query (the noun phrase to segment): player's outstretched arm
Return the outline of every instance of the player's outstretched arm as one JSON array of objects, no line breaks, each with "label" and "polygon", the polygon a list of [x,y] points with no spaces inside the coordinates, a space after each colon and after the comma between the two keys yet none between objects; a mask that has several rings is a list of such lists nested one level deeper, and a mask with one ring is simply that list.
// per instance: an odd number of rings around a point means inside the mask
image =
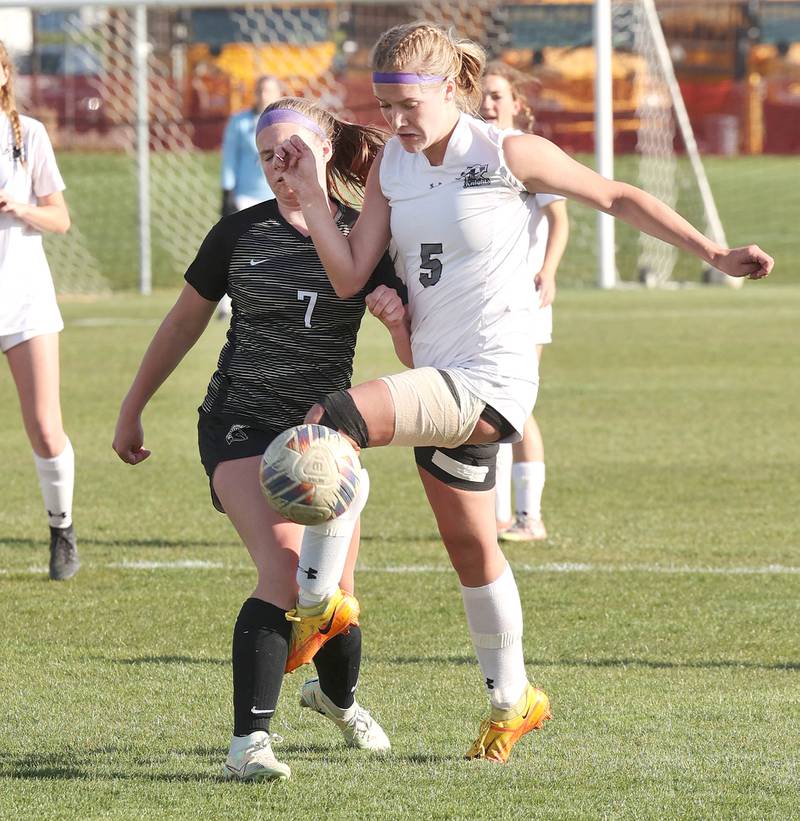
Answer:
[{"label": "player's outstretched arm", "polygon": [[341,234],[330,212],[328,196],[319,183],[313,154],[301,138],[295,135],[275,149],[276,160],[284,165],[284,177],[297,196],[318,255],[338,296],[345,298],[351,297],[364,287],[386,249],[390,240],[389,217],[389,206],[380,189],[378,173],[383,152],[378,154],[371,167],[366,186],[362,212],[348,238]]},{"label": "player's outstretched arm", "polygon": [[755,244],[733,249],[723,247],[706,237],[672,209],[646,192],[628,184],[607,179],[574,160],[547,139],[533,135],[521,135],[508,138],[504,143],[504,151],[509,169],[532,192],[558,193],[623,220],[642,231],[698,256],[715,268],[731,276],[757,279],[767,276],[775,263],[772,258]]},{"label": "player's outstretched arm", "polygon": [[406,309],[397,291],[384,285],[379,285],[365,297],[366,304],[371,313],[385,325],[390,334],[397,357],[407,368],[414,368],[411,344],[409,323]]},{"label": "player's outstretched arm", "polygon": [[131,386],[121,405],[112,446],[121,459],[130,464],[138,464],[151,454],[143,446],[143,430],[141,422],[141,415],[147,403],[199,338],[216,309],[216,302],[207,300],[198,294],[193,286],[186,284],[173,307],[162,322],[147,350]]}]

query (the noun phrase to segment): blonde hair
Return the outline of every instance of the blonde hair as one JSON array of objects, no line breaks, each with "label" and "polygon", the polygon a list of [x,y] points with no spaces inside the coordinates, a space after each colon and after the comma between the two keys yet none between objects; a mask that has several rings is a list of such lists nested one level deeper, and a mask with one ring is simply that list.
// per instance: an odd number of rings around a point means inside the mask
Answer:
[{"label": "blonde hair", "polygon": [[326,183],[329,192],[338,199],[346,202],[355,193],[362,197],[371,164],[387,139],[386,133],[372,126],[364,126],[340,120],[324,109],[307,99],[294,97],[284,97],[266,106],[264,113],[280,108],[295,111],[315,122],[331,142],[333,150],[332,157],[326,168]]},{"label": "blonde hair", "polygon": [[15,163],[18,158],[24,167],[25,164],[24,147],[22,129],[19,114],[17,110],[13,84],[14,74],[14,67],[5,45],[0,40],[0,64],[3,68],[7,78],[5,83],[0,89],[0,108],[9,118],[12,127],[13,147],[13,157]]},{"label": "blonde hair", "polygon": [[519,104],[520,111],[516,118],[520,129],[526,131],[532,131],[535,123],[535,115],[528,101],[526,86],[530,86],[535,81],[512,66],[500,60],[495,60],[488,63],[484,70],[483,77],[496,76],[505,80],[509,85],[513,100]]},{"label": "blonde hair", "polygon": [[457,88],[456,101],[458,108],[472,114],[479,110],[482,94],[480,80],[486,60],[485,52],[479,45],[468,39],[456,39],[450,30],[424,21],[396,26],[384,32],[373,49],[371,61],[373,70],[381,72],[398,71],[408,71],[454,79]]}]

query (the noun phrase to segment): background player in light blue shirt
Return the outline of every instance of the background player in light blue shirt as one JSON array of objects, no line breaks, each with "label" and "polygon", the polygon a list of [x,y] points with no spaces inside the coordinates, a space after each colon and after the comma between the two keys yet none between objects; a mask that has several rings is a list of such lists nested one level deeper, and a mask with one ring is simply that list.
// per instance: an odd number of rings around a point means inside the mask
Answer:
[{"label": "background player in light blue shirt", "polygon": [[[256,124],[261,113],[269,104],[282,96],[282,89],[277,78],[269,74],[258,78],[255,84],[253,105],[249,108],[232,115],[226,125],[223,137],[221,175],[222,197],[221,216],[226,216],[274,197],[267,183],[260,163],[255,141]],[[223,319],[231,314],[231,299],[227,295],[219,303],[218,316]]]},{"label": "background player in light blue shirt", "polygon": [[224,216],[263,201],[273,196],[262,171],[255,142],[255,129],[258,118],[265,107],[281,96],[282,92],[278,79],[272,76],[262,76],[256,81],[252,106],[231,116],[225,128],[222,147],[221,183],[223,192],[222,215]]}]

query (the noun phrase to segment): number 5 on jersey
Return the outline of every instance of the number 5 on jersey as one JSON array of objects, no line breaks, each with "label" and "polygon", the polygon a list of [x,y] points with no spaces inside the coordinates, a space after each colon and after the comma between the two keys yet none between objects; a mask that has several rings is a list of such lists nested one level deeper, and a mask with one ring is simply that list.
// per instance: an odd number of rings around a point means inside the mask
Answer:
[{"label": "number 5 on jersey", "polygon": [[308,298],[309,302],[305,312],[304,323],[305,328],[310,328],[312,315],[318,298],[318,292],[301,290],[297,290],[297,298],[300,302]]},{"label": "number 5 on jersey", "polygon": [[421,257],[419,281],[425,287],[430,287],[438,283],[440,279],[442,270],[442,262],[434,256],[443,254],[443,247],[442,243],[421,243]]}]

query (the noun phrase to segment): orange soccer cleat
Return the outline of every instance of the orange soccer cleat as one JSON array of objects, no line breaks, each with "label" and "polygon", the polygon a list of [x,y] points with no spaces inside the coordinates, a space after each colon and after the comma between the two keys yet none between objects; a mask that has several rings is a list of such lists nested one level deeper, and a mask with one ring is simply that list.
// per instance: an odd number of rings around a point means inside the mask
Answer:
[{"label": "orange soccer cleat", "polygon": [[507,761],[513,747],[523,735],[533,730],[541,729],[545,721],[551,718],[550,702],[546,694],[528,684],[527,690],[515,707],[503,712],[492,707],[492,715],[481,724],[479,736],[465,755],[467,759],[478,758],[503,763]]},{"label": "orange soccer cleat", "polygon": [[288,656],[285,671],[290,672],[311,661],[320,648],[328,641],[339,634],[346,632],[351,625],[357,625],[360,609],[358,602],[351,594],[339,589],[327,602],[313,608],[296,607],[286,613],[286,620],[293,622]]}]

